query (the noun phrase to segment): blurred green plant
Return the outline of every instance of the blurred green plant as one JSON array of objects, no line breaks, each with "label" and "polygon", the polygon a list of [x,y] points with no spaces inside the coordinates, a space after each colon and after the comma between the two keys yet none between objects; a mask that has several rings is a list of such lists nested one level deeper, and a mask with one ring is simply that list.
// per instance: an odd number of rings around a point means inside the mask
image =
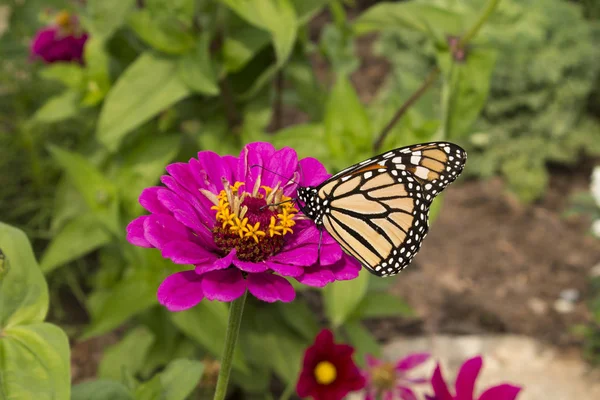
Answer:
[{"label": "blurred green plant", "polygon": [[[593,44],[600,31],[597,23],[583,19],[581,7],[561,0],[522,1],[506,0],[500,3],[497,9],[467,52],[476,55],[483,46],[494,48],[498,54],[498,62],[492,73],[489,98],[477,123],[463,132],[470,135],[467,145],[470,150],[468,173],[485,178],[498,174],[503,176],[511,189],[525,201],[531,201],[540,197],[547,186],[548,178],[546,164],[550,162],[566,164],[575,162],[582,153],[593,155],[600,155],[600,124],[585,116],[586,102],[600,70],[600,65],[596,61],[600,55],[600,49]],[[409,80],[412,75],[421,80],[435,61],[437,49],[423,34],[419,35],[398,24],[397,32],[389,32],[381,38],[378,51],[382,54],[389,54],[394,67],[394,78],[400,82]],[[438,12],[445,17],[458,14],[468,21],[485,5],[485,0],[468,0],[449,2],[438,0],[424,0],[431,7],[443,7]],[[471,120],[471,112],[457,114],[460,120]],[[466,104],[465,110],[482,105],[480,103]],[[468,79],[475,84],[476,80],[471,73]]]}]

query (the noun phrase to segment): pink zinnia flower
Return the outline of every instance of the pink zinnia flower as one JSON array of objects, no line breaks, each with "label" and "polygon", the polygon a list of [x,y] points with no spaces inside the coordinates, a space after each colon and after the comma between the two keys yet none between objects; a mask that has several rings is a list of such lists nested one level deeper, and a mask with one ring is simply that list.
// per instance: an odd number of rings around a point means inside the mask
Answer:
[{"label": "pink zinnia flower", "polygon": [[394,363],[381,361],[369,355],[366,356],[367,364],[367,369],[365,373],[367,380],[367,386],[365,400],[373,400],[381,398],[383,400],[418,400],[410,386],[425,383],[430,379],[422,378],[408,377],[411,370],[419,366],[429,359],[430,355],[427,353],[414,353],[407,356]]},{"label": "pink zinnia flower", "polygon": [[322,330],[317,336],[313,345],[306,350],[304,357],[302,370],[297,385],[297,392],[300,397],[311,397],[315,400],[341,400],[350,392],[362,389],[365,385],[365,379],[352,358],[354,350],[351,346],[343,344],[335,344],[332,332],[328,330]]},{"label": "pink zinnia flower", "polygon": [[[441,372],[441,369],[438,363],[431,381],[434,392],[434,396],[426,396],[428,400],[474,400],[474,389],[476,380],[482,367],[483,362],[481,357],[477,356],[466,361],[461,367],[457,376],[455,385],[456,395],[451,394]],[[476,399],[481,400],[514,400],[522,388],[509,384],[501,384],[487,389]]]},{"label": "pink zinnia flower", "polygon": [[281,301],[288,302],[295,298],[295,292],[287,277],[307,285],[321,287],[336,280],[348,280],[358,276],[360,264],[342,251],[340,246],[324,231],[319,257],[317,253],[320,233],[312,221],[298,218],[299,212],[293,201],[298,185],[316,185],[328,177],[325,169],[316,159],[310,158],[299,160],[293,148],[284,148],[278,151],[270,144],[258,142],[245,146],[239,157],[218,155],[209,151],[203,151],[187,163],[175,163],[166,167],[168,174],[160,179],[166,187],[152,187],[144,190],[140,196],[139,203],[151,213],[136,219],[127,226],[127,238],[133,245],[158,248],[164,257],[178,264],[192,264],[195,269],[176,273],[166,278],[158,289],[158,301],[172,311],[185,310],[199,303],[202,299],[231,301],[239,297],[247,290],[256,297],[267,302]]},{"label": "pink zinnia flower", "polygon": [[80,31],[78,22],[76,17],[71,16],[68,12],[64,11],[56,15],[54,24],[44,28],[37,32],[35,37],[32,42],[30,52],[32,60],[39,58],[48,63],[52,63],[62,61],[69,62],[73,61],[83,63],[83,57],[84,45],[88,38],[87,34]]}]

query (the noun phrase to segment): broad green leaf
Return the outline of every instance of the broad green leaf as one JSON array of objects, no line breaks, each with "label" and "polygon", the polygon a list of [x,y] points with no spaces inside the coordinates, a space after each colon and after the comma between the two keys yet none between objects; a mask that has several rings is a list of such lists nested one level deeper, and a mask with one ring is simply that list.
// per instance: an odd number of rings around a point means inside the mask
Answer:
[{"label": "broad green leaf", "polygon": [[265,354],[266,362],[270,363],[278,377],[286,383],[296,382],[300,371],[302,356],[306,346],[306,342],[286,333],[281,330],[277,330],[277,333],[268,333],[264,339],[269,349],[268,354]]},{"label": "broad green leaf", "polygon": [[84,55],[86,64],[85,75],[85,95],[81,102],[85,106],[93,106],[102,101],[108,92],[111,85],[109,71],[110,60],[103,41],[93,36],[86,42]]},{"label": "broad green leaf", "polygon": [[107,96],[99,118],[98,128],[96,133],[99,141],[112,151],[116,150],[125,135],[173,104],[189,95],[189,90],[176,73],[177,65],[175,61],[160,58],[150,53],[143,53],[120,77]]},{"label": "broad green leaf", "polygon": [[445,36],[452,34],[457,35],[462,33],[465,27],[465,23],[460,15],[449,10],[433,5],[420,2],[409,1],[393,3],[384,2],[371,7],[357,18],[354,23],[354,32],[359,35],[375,31],[407,29],[417,31],[427,35],[435,41],[441,41],[445,40]]},{"label": "broad green leaf", "polygon": [[180,149],[181,135],[166,135],[158,136],[152,131],[153,136],[145,135],[137,141],[129,148],[123,150],[123,164],[113,172],[116,176],[114,178],[118,187],[124,206],[130,215],[139,215],[142,210],[138,200],[140,194],[144,188],[157,184],[161,175],[165,173],[165,166],[174,159]]},{"label": "broad green leaf", "polygon": [[68,339],[65,333],[57,326],[47,323],[33,323],[28,325],[14,326],[1,330],[0,341],[0,393],[7,399],[63,400],[70,398],[70,356]]},{"label": "broad green leaf", "polygon": [[358,306],[367,292],[369,277],[369,273],[363,270],[356,279],[345,281],[339,281],[324,288],[323,293],[326,313],[334,328],[341,326],[352,314]]},{"label": "broad green leaf", "polygon": [[110,235],[94,215],[87,213],[76,217],[67,223],[60,232],[55,235],[43,254],[40,265],[44,273],[48,273],[57,267],[81,257],[111,241]]},{"label": "broad green leaf", "polygon": [[66,90],[61,94],[53,96],[42,105],[35,113],[32,118],[33,122],[49,124],[63,121],[76,116],[79,110],[80,94],[74,90]]},{"label": "broad green leaf", "polygon": [[381,349],[376,339],[360,322],[356,321],[357,322],[350,322],[344,325],[344,330],[351,344],[355,349],[356,352],[353,357],[355,361],[361,366],[365,366],[365,356],[368,354],[379,357],[381,353]]},{"label": "broad green leaf", "polygon": [[[349,81],[345,76],[340,76],[332,89],[327,103],[324,122],[325,126],[325,141],[331,153],[338,163],[340,168],[344,167],[358,161],[364,151],[371,149],[371,143],[373,136],[372,128],[366,110],[360,101],[356,92]],[[352,143],[352,146],[344,146],[339,143]]]},{"label": "broad green leaf", "polygon": [[65,172],[71,181],[83,197],[86,203],[89,208],[103,225],[116,235],[123,235],[120,231],[118,217],[118,205],[117,190],[114,184],[107,179],[89,160],[82,155],[77,153],[67,151],[50,144],[49,149],[54,159]]},{"label": "broad green leaf", "polygon": [[47,66],[40,71],[39,74],[43,79],[54,80],[60,82],[69,88],[74,89],[79,89],[82,87],[84,76],[84,71],[81,65],[74,63],[55,63]]},{"label": "broad green leaf", "polygon": [[491,77],[495,63],[496,57],[495,52],[484,49],[473,49],[467,52],[466,62],[455,62],[448,50],[438,53],[438,62],[446,80],[444,97],[446,95],[445,125],[446,131],[445,139],[456,139],[464,136],[478,117],[485,104],[490,88]]},{"label": "broad green leaf", "polygon": [[124,374],[135,376],[140,370],[144,366],[145,358],[154,340],[152,333],[146,327],[140,326],[130,332],[119,342],[105,349],[103,357],[99,366],[98,375],[100,378],[120,381]]},{"label": "broad green leaf", "polygon": [[152,14],[149,10],[143,9],[132,13],[129,17],[129,24],[134,32],[145,42],[157,50],[169,54],[184,54],[194,46],[195,39],[189,28],[179,22],[177,18],[171,15],[159,14]]},{"label": "broad green leaf", "polygon": [[385,292],[371,292],[366,295],[356,309],[352,318],[358,320],[369,318],[396,317],[399,316],[411,316],[415,314],[412,309],[408,304],[398,297]]},{"label": "broad green leaf", "polygon": [[165,400],[185,400],[195,388],[200,380],[204,370],[204,366],[201,362],[184,359],[178,359],[171,362],[167,367],[160,375],[160,380],[165,393]]},{"label": "broad green leaf", "polygon": [[260,29],[250,26],[245,25],[232,28],[232,30],[224,39],[222,51],[223,55],[223,63],[224,69],[228,72],[236,72],[240,70],[262,49],[269,43],[270,38],[269,34]]},{"label": "broad green leaf", "polygon": [[54,199],[54,203],[52,213],[52,219],[50,228],[50,232],[54,235],[71,219],[88,211],[88,208],[82,196],[67,177],[63,176],[56,185]]},{"label": "broad green leaf", "polygon": [[97,380],[95,381],[88,381],[75,385],[72,389],[71,400],[134,400],[133,395],[122,383],[108,380]]},{"label": "broad green leaf", "polygon": [[[20,230],[0,222],[0,251],[3,255],[3,267],[5,271],[0,282],[0,330],[17,325],[39,322],[43,321],[48,310],[49,300],[48,289],[42,273],[35,258],[30,244],[25,234]],[[0,342],[3,336],[0,335]]]},{"label": "broad green leaf", "polygon": [[103,296],[103,300],[99,306],[91,309],[92,315],[92,322],[87,328],[84,333],[83,338],[88,338],[100,335],[109,331],[117,327],[133,316],[143,311],[153,305],[157,304],[156,293],[158,285],[153,282],[150,282],[142,276],[131,275],[131,276],[119,282],[110,292],[106,292]]},{"label": "broad green leaf", "polygon": [[288,58],[295,42],[298,27],[297,24],[296,12],[290,0],[220,0],[235,12],[242,18],[251,24],[267,31],[271,34],[273,41],[279,65],[282,65]]},{"label": "broad green leaf", "polygon": [[[194,307],[188,310],[176,313],[172,313],[172,321],[185,335],[193,339],[205,348],[216,357],[220,357],[222,353],[227,325],[228,317],[228,309],[225,304],[218,302],[212,302],[205,300]],[[247,366],[243,356],[238,347],[234,354],[233,367],[243,372],[247,372]]]},{"label": "broad green leaf", "polygon": [[135,388],[135,400],[168,400],[164,395],[164,390],[161,381],[160,376],[157,375],[150,380],[141,384]]},{"label": "broad green leaf", "polygon": [[293,0],[292,3],[295,9],[298,20],[299,26],[309,22],[318,12],[330,3],[330,0]]},{"label": "broad green leaf", "polygon": [[296,302],[285,303],[281,302],[276,304],[277,311],[289,326],[308,341],[312,341],[319,331],[319,327],[314,313],[305,302],[295,301]]},{"label": "broad green leaf", "polygon": [[208,34],[203,34],[197,42],[196,48],[184,55],[179,59],[178,72],[183,82],[192,90],[201,94],[212,96],[217,95],[219,92],[216,73],[211,63],[211,57],[209,48],[210,44],[210,38]]},{"label": "broad green leaf", "polygon": [[84,22],[92,37],[104,41],[112,36],[114,32],[124,24],[128,15],[133,8],[136,2],[135,0],[88,0],[86,3],[86,9],[87,13],[84,17]]}]

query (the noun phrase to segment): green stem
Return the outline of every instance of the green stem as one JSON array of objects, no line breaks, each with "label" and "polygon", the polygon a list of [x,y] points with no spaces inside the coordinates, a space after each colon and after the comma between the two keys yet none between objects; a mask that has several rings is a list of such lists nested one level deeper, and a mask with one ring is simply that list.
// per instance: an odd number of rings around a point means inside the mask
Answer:
[{"label": "green stem", "polygon": [[225,340],[225,346],[223,354],[218,378],[215,393],[213,400],[224,400],[226,396],[227,392],[228,383],[233,362],[233,357],[241,323],[245,301],[247,296],[247,291],[244,295],[232,302],[230,307],[228,325]]},{"label": "green stem", "polygon": [[31,131],[32,127],[28,124],[24,124],[20,129],[22,137],[22,143],[27,153],[29,159],[30,165],[31,170],[32,180],[38,192],[40,192],[43,185],[43,174],[39,155],[37,154],[35,140],[33,135]]},{"label": "green stem", "polygon": [[501,0],[490,0],[477,21],[461,38],[459,44],[459,48],[462,48],[467,45],[469,41],[473,39],[484,24],[493,12]]}]

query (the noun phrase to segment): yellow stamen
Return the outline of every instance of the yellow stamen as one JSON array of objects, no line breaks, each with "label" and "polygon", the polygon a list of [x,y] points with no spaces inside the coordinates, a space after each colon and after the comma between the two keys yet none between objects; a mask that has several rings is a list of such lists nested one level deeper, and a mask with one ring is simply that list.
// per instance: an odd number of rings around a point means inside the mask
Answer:
[{"label": "yellow stamen", "polygon": [[337,371],[335,366],[331,362],[327,361],[321,361],[316,365],[314,372],[315,377],[318,383],[324,385],[328,385],[335,381],[337,375]]},{"label": "yellow stamen", "polygon": [[259,241],[259,236],[262,237],[266,235],[266,233],[262,231],[259,230],[260,224],[260,222],[257,222],[254,226],[250,225],[245,226],[245,237],[250,237],[254,239],[257,244]]},{"label": "yellow stamen", "polygon": [[71,22],[71,16],[69,12],[64,10],[60,12],[55,16],[55,23],[59,26],[63,28],[66,28],[70,26]]}]

